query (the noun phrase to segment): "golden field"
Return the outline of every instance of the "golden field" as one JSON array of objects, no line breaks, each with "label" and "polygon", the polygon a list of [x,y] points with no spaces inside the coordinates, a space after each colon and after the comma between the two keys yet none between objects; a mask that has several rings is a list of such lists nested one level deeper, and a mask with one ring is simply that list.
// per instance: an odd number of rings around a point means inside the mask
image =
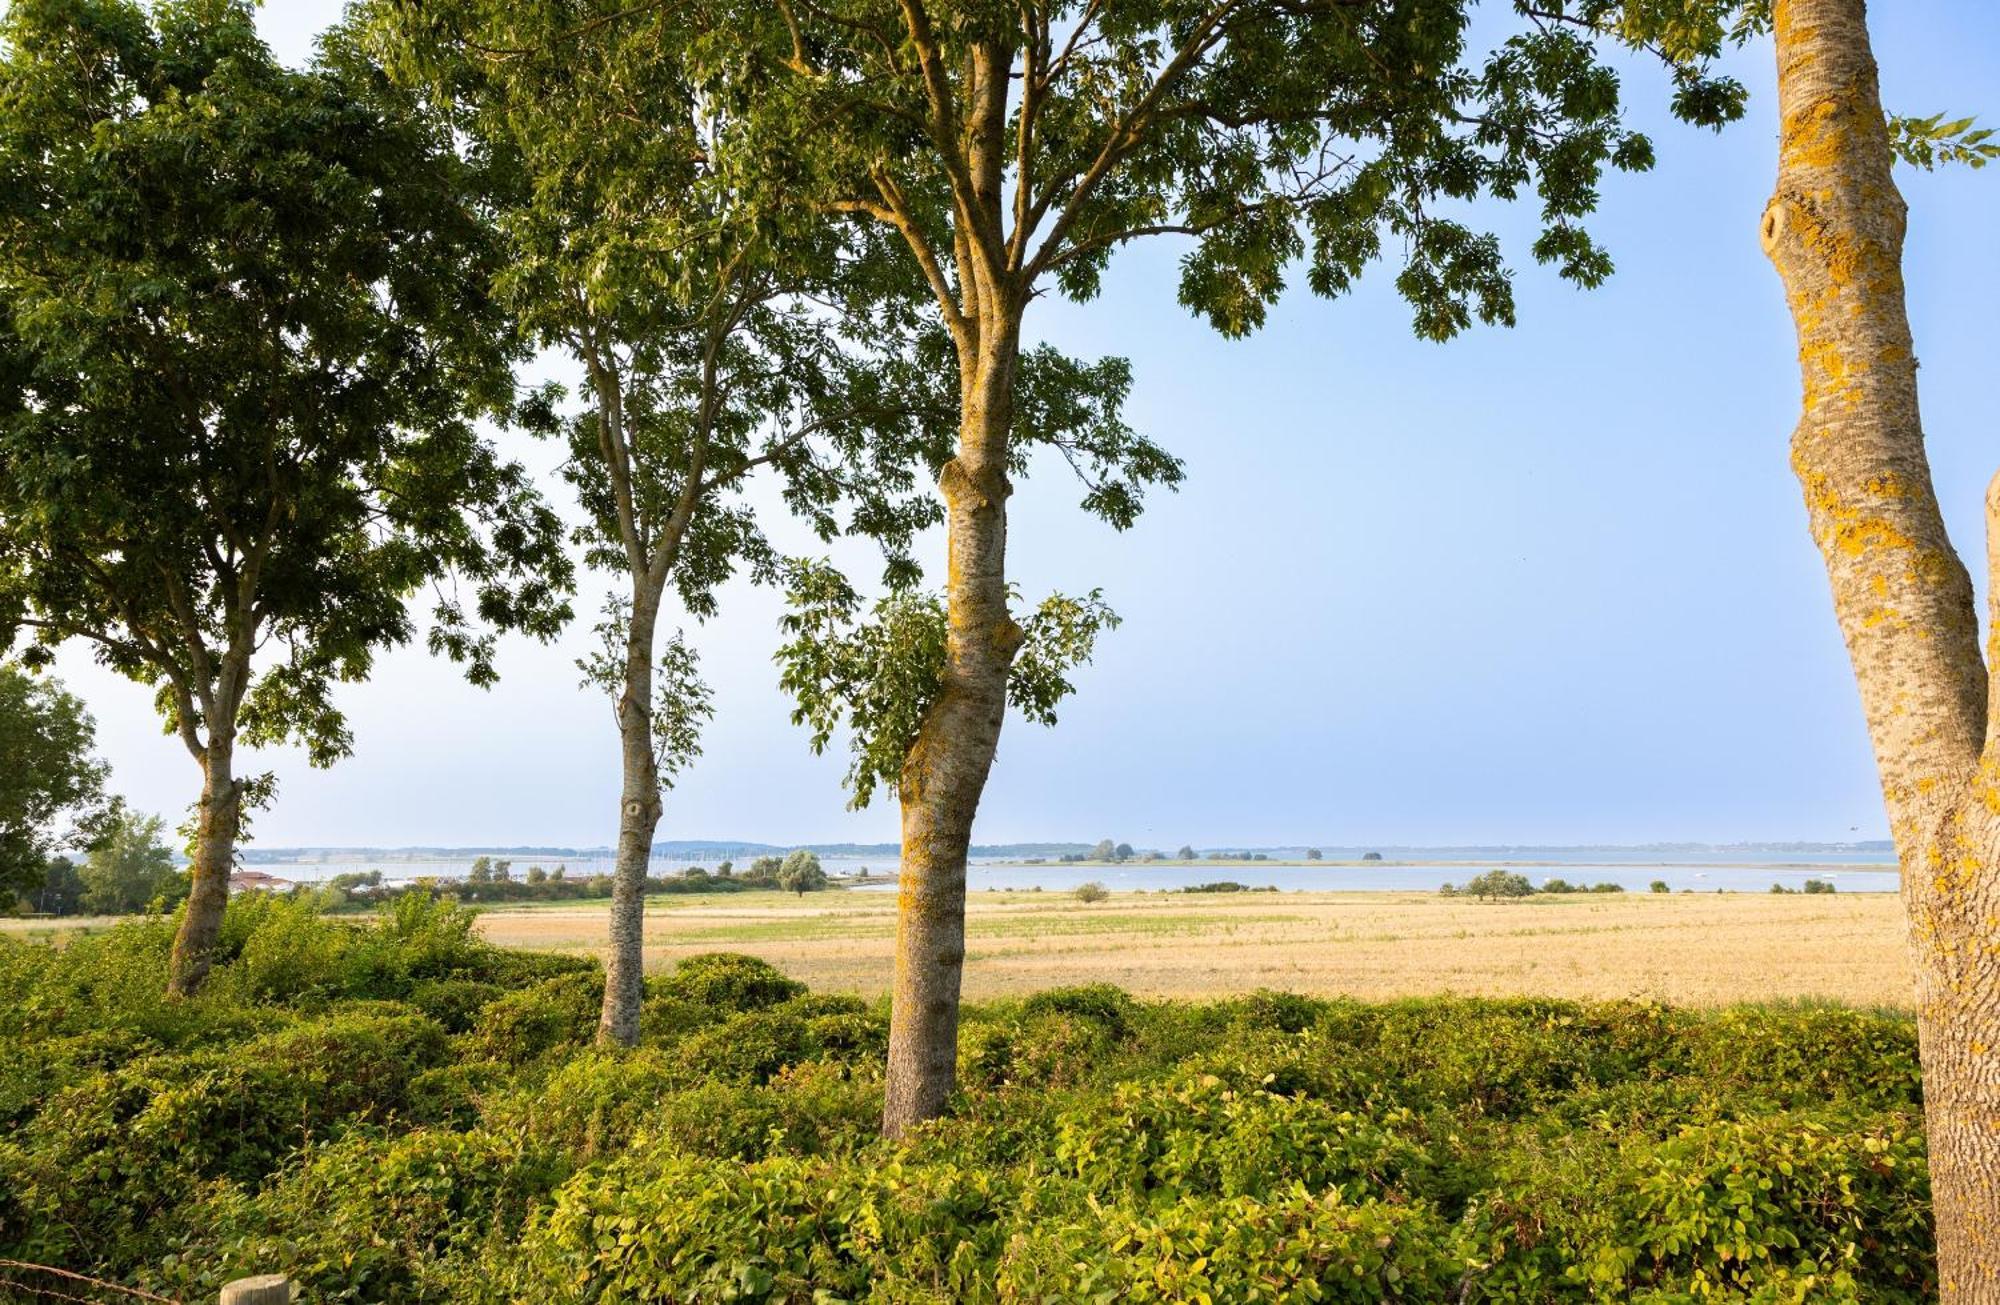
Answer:
[{"label": "golden field", "polygon": [[[1091,906],[1059,893],[974,892],[969,901],[966,996],[976,999],[1069,984],[1106,981],[1147,996],[1209,996],[1269,987],[1311,994],[1382,998],[1443,993],[1652,999],[1694,1005],[1777,999],[1833,999],[1857,1005],[1908,1006],[1912,981],[1903,948],[1900,903],[1893,894],[1771,895],[1749,893],[1576,895],[1491,904],[1412,893],[1119,894]],[[765,958],[815,988],[875,995],[887,991],[892,971],[895,901],[893,892],[834,890],[797,898],[774,893],[651,898],[645,930],[649,970],[695,952],[738,951]],[[479,927],[495,943],[530,948],[598,950],[606,943],[606,904],[591,902],[486,910]]]}]

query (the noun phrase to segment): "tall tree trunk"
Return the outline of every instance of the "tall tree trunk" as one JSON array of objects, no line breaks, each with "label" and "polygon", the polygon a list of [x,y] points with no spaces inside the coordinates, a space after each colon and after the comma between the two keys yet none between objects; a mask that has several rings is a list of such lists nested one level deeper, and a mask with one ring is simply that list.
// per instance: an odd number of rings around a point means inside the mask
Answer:
[{"label": "tall tree trunk", "polygon": [[197,844],[192,870],[192,889],[170,954],[168,992],[176,996],[189,996],[198,990],[209,972],[228,897],[228,881],[234,867],[235,848],[241,822],[241,788],[233,774],[233,732],[219,729],[212,733],[202,755],[204,783],[197,819]]},{"label": "tall tree trunk", "polygon": [[[1893,162],[1861,0],[1779,0],[1775,11],[1781,118],[1779,183],[1762,221],[1763,244],[1782,278],[1798,335],[1804,394],[1791,453],[1858,681],[1899,856],[1917,996],[1941,1293],[1947,1303],[2000,1302],[2000,873],[2000,777],[1971,582],[1944,529],[1925,453],[1901,267],[1906,209],[1891,176]],[[2000,564],[2000,499],[1988,498],[1989,545]]]},{"label": "tall tree trunk", "polygon": [[638,1042],[643,991],[643,937],[644,889],[655,831],[662,811],[652,725],[653,657],[659,600],[642,593],[636,597],[628,627],[623,689],[616,708],[622,747],[622,789],[605,990],[597,1037],[599,1044],[631,1046]]},{"label": "tall tree trunk", "polygon": [[947,507],[949,566],[947,601],[949,628],[945,679],[900,775],[902,836],[898,924],[883,1132],[889,1138],[942,1113],[955,1084],[958,1018],[965,942],[966,861],[975,814],[993,760],[1005,713],[1008,672],[1023,635],[1008,613],[1005,575],[1007,446],[1019,336],[1019,313],[988,328],[977,349],[962,364],[961,434],[958,455],[945,469],[940,483]]}]

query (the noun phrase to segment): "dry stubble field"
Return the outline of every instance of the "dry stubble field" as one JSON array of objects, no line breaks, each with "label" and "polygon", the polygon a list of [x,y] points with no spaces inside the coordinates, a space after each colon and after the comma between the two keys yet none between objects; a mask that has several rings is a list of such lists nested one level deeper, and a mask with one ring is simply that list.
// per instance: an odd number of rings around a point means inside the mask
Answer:
[{"label": "dry stubble field", "polygon": [[[1583,895],[1486,904],[1411,893],[1118,894],[1093,906],[1056,893],[972,893],[965,986],[972,999],[1099,981],[1155,996],[1209,996],[1267,987],[1312,994],[1380,998],[1441,993],[1656,999],[1685,1005],[1818,997],[1869,1006],[1908,1006],[1911,981],[1903,951],[1899,901],[1891,894],[1784,896],[1759,894]],[[646,928],[649,970],[695,952],[736,951],[763,957],[817,989],[880,995],[891,979],[895,894],[844,889],[795,898],[773,893],[651,899]],[[596,951],[606,943],[604,903],[487,910],[479,924],[488,939],[510,946]]]}]

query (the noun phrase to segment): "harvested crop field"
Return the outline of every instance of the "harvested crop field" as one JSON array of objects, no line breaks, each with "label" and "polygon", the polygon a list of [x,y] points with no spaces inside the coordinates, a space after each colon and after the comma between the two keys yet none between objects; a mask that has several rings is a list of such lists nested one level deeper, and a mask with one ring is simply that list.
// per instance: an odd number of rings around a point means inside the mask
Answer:
[{"label": "harvested crop field", "polygon": [[[1052,893],[996,892],[970,896],[965,994],[973,999],[1102,981],[1148,996],[1208,996],[1263,988],[1373,998],[1445,993],[1651,999],[1694,1005],[1786,999],[1833,999],[1857,1005],[1908,1006],[1912,982],[1903,949],[1900,903],[1893,894],[1777,895],[1750,894],[1580,895],[1484,904],[1417,894],[1358,893],[1120,894],[1092,906]],[[652,900],[646,926],[648,970],[697,952],[734,951],[765,958],[815,989],[875,995],[887,991],[893,967],[894,893],[845,890],[792,898],[776,893]],[[593,902],[486,911],[479,920],[486,938],[510,946],[595,952],[606,943],[606,905]]]}]

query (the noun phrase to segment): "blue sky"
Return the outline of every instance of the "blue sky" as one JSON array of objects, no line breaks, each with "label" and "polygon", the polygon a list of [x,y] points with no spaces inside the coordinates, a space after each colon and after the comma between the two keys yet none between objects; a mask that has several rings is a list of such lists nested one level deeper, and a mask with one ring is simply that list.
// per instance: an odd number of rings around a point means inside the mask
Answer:
[{"label": "blue sky", "polygon": [[[1122,254],[1095,303],[1039,302],[1029,330],[1070,350],[1133,359],[1132,420],[1187,461],[1188,482],[1121,535],[1084,517],[1065,469],[1042,466],[1013,498],[1011,571],[1028,595],[1102,587],[1126,623],[1107,638],[1053,731],[1010,721],[976,829],[980,841],[1113,836],[1143,845],[1567,842],[1883,837],[1884,821],[1860,711],[1786,453],[1799,391],[1792,328],[1754,231],[1776,167],[1771,51],[1760,43],[1735,62],[1754,94],[1748,119],[1719,136],[1670,123],[1661,78],[1633,63],[1625,89],[1660,154],[1654,173],[1610,180],[1595,226],[1620,268],[1606,288],[1580,293],[1528,262],[1516,277],[1522,324],[1436,346],[1413,339],[1386,266],[1342,302],[1291,294],[1257,337],[1224,342],[1175,305],[1176,247],[1158,243]],[[326,772],[283,750],[257,760],[280,777],[279,798],[254,829],[262,844],[608,843],[614,827],[618,765],[610,706],[576,686],[588,620],[557,646],[508,645],[495,690],[474,690],[414,648],[385,657],[373,682],[345,690],[358,755]],[[812,758],[775,685],[776,596],[732,585],[720,617],[694,631],[719,708],[702,759],[669,798],[659,837],[748,837],[775,842],[895,838],[894,803],[850,814],[839,784],[845,757]],[[1961,555],[1979,558],[1982,489],[2000,461],[1992,404],[2000,169],[1898,174],[1911,211],[1907,273],[1932,463]],[[2000,8],[1978,0],[1908,0],[1875,8],[1876,46],[1892,111],[2000,114]],[[158,727],[147,695],[77,655],[62,670],[93,707],[118,786],[140,806],[178,816],[199,786],[192,762]],[[336,3],[276,0],[261,21],[281,54],[302,59]],[[1487,209],[1495,228],[1524,259],[1532,213]],[[550,450],[526,444],[518,454],[546,467]]]}]

